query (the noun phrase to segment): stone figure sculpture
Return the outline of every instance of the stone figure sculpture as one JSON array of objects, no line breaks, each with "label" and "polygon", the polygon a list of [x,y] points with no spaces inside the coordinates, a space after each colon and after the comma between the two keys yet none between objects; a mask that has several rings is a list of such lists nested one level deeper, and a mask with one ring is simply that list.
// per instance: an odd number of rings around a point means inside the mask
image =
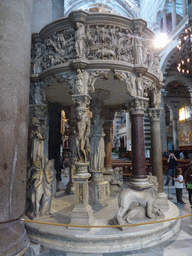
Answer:
[{"label": "stone figure sculpture", "polygon": [[32,165],[40,169],[43,169],[44,167],[44,163],[45,159],[44,158],[44,149],[45,131],[45,127],[41,125],[41,124],[40,120],[36,117],[34,117],[32,121],[35,126],[35,127],[34,131],[33,129],[30,136],[32,140],[31,151],[31,155]]},{"label": "stone figure sculpture", "polygon": [[74,57],[79,58],[85,57],[85,43],[84,41],[85,37],[84,32],[85,34],[85,27],[83,23],[79,22],[76,23],[77,30],[76,30],[74,38],[75,38],[75,44],[76,56]]},{"label": "stone figure sculpture", "polygon": [[134,38],[135,42],[135,63],[138,64],[142,64],[143,62],[143,45],[140,31],[138,30],[135,34]]},{"label": "stone figure sculpture", "polygon": [[91,140],[91,150],[90,154],[91,162],[91,170],[94,171],[103,171],[104,165],[105,150],[104,135],[102,125],[104,123],[104,119],[99,117],[101,116],[97,114],[95,116],[93,121],[94,123],[92,127]]},{"label": "stone figure sculpture", "polygon": [[109,180],[110,184],[115,185],[117,185],[121,187],[123,184],[123,183],[124,182],[120,181],[120,172],[124,171],[123,170],[122,167],[117,167],[113,169],[113,172],[111,176],[111,180],[110,181]]},{"label": "stone figure sculpture", "polygon": [[161,104],[161,90],[155,89],[153,89],[152,92],[151,103],[151,107],[155,108],[159,108]]},{"label": "stone figure sculpture", "polygon": [[143,80],[142,73],[139,73],[135,80],[137,89],[137,96],[139,96],[143,97],[143,90],[144,92],[143,84]]},{"label": "stone figure sculpture", "polygon": [[33,184],[33,188],[31,192],[31,200],[33,208],[33,214],[36,218],[37,217],[40,215],[40,204],[43,194],[43,170],[40,168],[33,168],[31,178],[31,184]]},{"label": "stone figure sculpture", "polygon": [[43,84],[42,80],[41,82],[35,82],[33,85],[33,89],[31,91],[32,104],[41,105],[45,104],[46,99],[45,92],[43,85]]},{"label": "stone figure sculpture", "polygon": [[42,54],[42,50],[44,47],[45,46],[41,43],[37,43],[36,45],[35,43],[34,50],[34,57],[32,58],[33,60],[33,73],[36,74],[40,73],[42,71],[42,67],[41,66],[43,57]]},{"label": "stone figure sculpture", "polygon": [[32,212],[34,217],[36,217],[49,214],[50,212],[51,201],[54,194],[55,185],[56,179],[56,171],[54,168],[54,159],[50,160],[46,160],[45,168],[44,169],[38,168],[34,166],[29,169],[28,172],[27,193],[27,197],[28,203],[32,206],[28,206],[27,212]]},{"label": "stone figure sculpture", "polygon": [[83,88],[84,76],[84,70],[83,69],[81,70],[82,69],[77,69],[77,73],[75,78],[76,86],[78,93],[82,93],[83,91],[82,92]]},{"label": "stone figure sculpture", "polygon": [[[150,185],[149,184],[149,188],[146,188],[142,190],[138,190],[132,189],[131,188],[125,189],[120,193],[118,201],[119,206],[119,210],[117,214],[117,222],[121,225],[123,225],[131,222],[130,218],[132,218],[136,217],[139,213],[142,208],[143,208],[145,213],[145,217],[152,218],[152,219],[163,214],[160,209],[157,205],[157,198],[158,186],[157,177],[153,176],[148,176]],[[134,202],[135,206],[132,206]]]},{"label": "stone figure sculpture", "polygon": [[44,170],[43,181],[43,193],[41,209],[40,214],[42,215],[46,215],[50,214],[50,210],[52,198],[53,197],[54,185],[55,176],[56,172],[54,168],[54,159],[52,159],[47,162],[47,163]]},{"label": "stone figure sculpture", "polygon": [[84,162],[86,163],[88,159],[88,157],[90,150],[89,138],[90,130],[91,122],[90,124],[90,119],[92,115],[91,111],[87,110],[89,109],[81,108],[77,108],[76,113],[77,119],[75,132],[76,136],[76,154],[75,161]]}]

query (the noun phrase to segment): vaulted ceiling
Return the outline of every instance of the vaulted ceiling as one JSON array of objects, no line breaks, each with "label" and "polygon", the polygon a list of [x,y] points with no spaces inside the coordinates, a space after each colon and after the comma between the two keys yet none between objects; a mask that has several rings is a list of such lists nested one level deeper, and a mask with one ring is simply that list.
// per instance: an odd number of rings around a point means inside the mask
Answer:
[{"label": "vaulted ceiling", "polygon": [[80,9],[92,12],[103,12],[112,13],[124,16],[131,18],[135,18],[140,16],[139,0],[101,0],[73,0],[68,0],[64,1],[64,13],[67,17],[70,12],[75,10]]}]

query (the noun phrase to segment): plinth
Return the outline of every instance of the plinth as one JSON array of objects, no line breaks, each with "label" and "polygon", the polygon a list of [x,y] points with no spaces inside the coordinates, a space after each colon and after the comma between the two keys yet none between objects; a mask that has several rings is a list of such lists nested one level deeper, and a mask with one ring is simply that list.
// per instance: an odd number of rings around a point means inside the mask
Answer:
[{"label": "plinth", "polygon": [[[87,168],[89,164],[90,163],[75,163],[76,167],[76,174],[75,174],[73,179],[75,184],[75,206],[71,214],[71,220],[70,224],[73,225],[92,225],[93,223],[93,211],[91,207],[88,203],[88,180],[91,175],[88,173]],[[76,228],[74,227],[70,227],[70,229],[72,228]]]},{"label": "plinth", "polygon": [[103,177],[103,172],[101,171],[96,172],[98,171],[93,171],[92,174],[92,182],[89,183],[89,187],[90,203],[93,204],[106,204],[106,200],[108,200],[110,196],[110,187],[109,182],[104,180]]}]

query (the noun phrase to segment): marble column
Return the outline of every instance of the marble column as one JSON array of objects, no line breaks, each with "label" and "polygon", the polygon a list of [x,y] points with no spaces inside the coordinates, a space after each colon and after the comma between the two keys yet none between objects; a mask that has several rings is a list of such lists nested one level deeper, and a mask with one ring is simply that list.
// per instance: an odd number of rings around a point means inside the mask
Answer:
[{"label": "marble column", "polygon": [[144,133],[144,129],[143,122],[144,112],[146,108],[148,103],[148,99],[141,97],[135,97],[129,104],[129,109],[131,121],[131,125],[132,145],[132,175],[130,183],[130,186],[141,189],[147,187],[148,187],[149,184],[146,171],[145,156],[145,152]]},{"label": "marble column", "polygon": [[104,136],[105,144],[105,155],[104,164],[105,170],[105,174],[107,173],[111,174],[112,170],[112,148],[111,137],[112,121],[108,121],[104,124],[104,128],[105,138]]},{"label": "marble column", "polygon": [[175,117],[173,119],[173,140],[174,150],[179,150],[178,137],[178,119],[179,118]]},{"label": "marble column", "polygon": [[174,28],[175,30],[177,24],[176,9],[176,0],[171,0],[172,6],[172,31],[174,31]]},{"label": "marble column", "polygon": [[0,254],[3,255],[23,255],[29,244],[29,239],[27,238],[23,223],[20,218],[25,212],[26,186],[27,152],[28,126],[30,66],[31,28],[31,17],[32,1],[2,0],[0,3],[0,54],[1,58],[0,67],[1,86],[0,101],[0,139],[1,143],[0,152]]},{"label": "marble column", "polygon": [[182,6],[183,18],[186,16],[187,12],[186,4],[186,0],[182,0]]},{"label": "marble column", "polygon": [[105,134],[102,127],[104,122],[104,119],[105,118],[101,117],[101,113],[103,102],[103,98],[107,96],[105,93],[100,91],[96,96],[92,97],[92,109],[91,107],[93,114],[93,122],[90,142],[91,140],[90,163],[91,161],[90,167],[90,171],[92,174],[92,179],[89,185],[90,193],[90,202],[95,205],[100,204],[104,205],[106,204],[106,200],[109,199],[110,195],[110,187],[109,182],[104,180],[103,174],[105,170],[104,166],[105,150],[105,145],[104,138]]},{"label": "marble column", "polygon": [[157,177],[157,180],[159,184],[158,191],[158,204],[163,211],[166,211],[168,208],[167,196],[164,192],[163,185],[163,170],[162,159],[161,140],[160,121],[160,117],[162,109],[163,108],[149,108],[149,114],[151,126],[151,150],[152,170],[152,175]]},{"label": "marble column", "polygon": [[168,148],[167,147],[167,133],[165,119],[165,114],[164,99],[165,95],[166,97],[167,92],[163,89],[161,89],[161,103],[162,113],[160,117],[160,122],[161,134],[161,138],[162,152],[167,152]]},{"label": "marble column", "polygon": [[162,12],[163,20],[163,32],[166,33],[167,31],[167,21],[166,17],[167,11],[165,8]]},{"label": "marble column", "polygon": [[66,193],[69,194],[74,194],[75,192],[75,187],[73,178],[75,174],[76,170],[75,163],[74,165],[75,159],[75,120],[73,119],[75,115],[73,106],[72,108],[71,106],[71,117],[69,121],[70,130],[69,139],[69,147],[71,155],[70,160],[70,166],[69,179],[69,183],[67,184]]},{"label": "marble column", "polygon": [[75,151],[74,164],[76,168],[76,172],[73,178],[75,185],[75,206],[72,211],[71,216],[71,220],[70,224],[75,225],[91,225],[93,222],[93,211],[91,207],[88,203],[89,198],[88,189],[88,179],[92,176],[88,173],[89,159],[89,151],[90,147],[89,142],[89,137],[91,112],[89,111],[88,107],[91,98],[87,95],[80,94],[78,95],[72,95],[73,100],[76,102],[76,110],[75,108],[76,116],[75,139]]},{"label": "marble column", "polygon": [[152,170],[152,174],[157,177],[159,185],[159,192],[163,192],[163,173],[162,160],[161,141],[160,121],[160,117],[162,109],[163,108],[149,108],[149,114],[151,126],[151,150]]}]

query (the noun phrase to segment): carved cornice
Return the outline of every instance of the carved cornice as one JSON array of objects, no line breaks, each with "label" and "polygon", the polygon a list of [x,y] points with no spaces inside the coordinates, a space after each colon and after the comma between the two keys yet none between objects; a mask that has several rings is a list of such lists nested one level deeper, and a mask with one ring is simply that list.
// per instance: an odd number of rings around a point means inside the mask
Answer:
[{"label": "carved cornice", "polygon": [[160,119],[161,114],[162,112],[162,108],[149,108],[148,110],[149,116],[152,122],[153,121],[159,121]]},{"label": "carved cornice", "polygon": [[82,10],[77,10],[79,11],[74,11],[70,13],[68,17],[69,17],[69,19],[75,23],[78,22],[85,23],[87,18],[89,14],[86,12]]}]

